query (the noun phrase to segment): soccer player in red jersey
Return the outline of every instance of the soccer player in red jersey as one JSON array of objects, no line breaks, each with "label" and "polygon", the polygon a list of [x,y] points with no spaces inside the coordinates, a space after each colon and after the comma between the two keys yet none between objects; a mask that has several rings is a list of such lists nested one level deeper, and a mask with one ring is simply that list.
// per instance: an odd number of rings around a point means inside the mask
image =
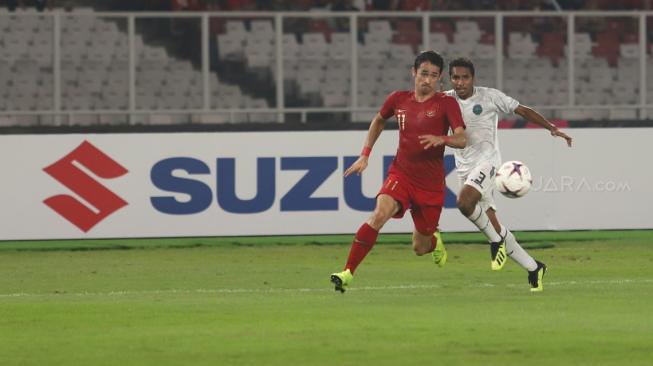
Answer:
[{"label": "soccer player in red jersey", "polygon": [[[443,58],[435,51],[424,51],[416,57],[412,70],[415,86],[413,91],[396,91],[390,94],[370,125],[361,155],[345,172],[345,176],[355,173],[360,174],[366,169],[371,150],[384,128],[385,121],[395,115],[399,129],[399,146],[385,181],[376,198],[376,207],[367,221],[360,226],[354,238],[347,262],[343,271],[330,275],[336,290],[343,292],[352,281],[355,270],[376,242],[379,230],[391,217],[402,218],[409,207],[415,227],[412,237],[412,246],[417,255],[433,253],[434,262],[443,266],[447,256],[437,231],[440,214],[444,203],[445,175],[443,163],[444,147],[464,148],[466,144],[465,127],[459,106],[454,98],[437,91],[437,83],[441,78],[444,65]],[[450,128],[454,133],[447,137]]]}]

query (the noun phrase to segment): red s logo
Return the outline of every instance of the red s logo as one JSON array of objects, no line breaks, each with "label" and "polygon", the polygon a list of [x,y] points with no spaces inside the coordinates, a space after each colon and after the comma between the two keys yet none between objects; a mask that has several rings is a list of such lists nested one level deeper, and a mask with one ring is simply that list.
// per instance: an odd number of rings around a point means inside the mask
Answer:
[{"label": "red s logo", "polygon": [[83,231],[87,232],[98,223],[114,212],[128,204],[128,203],[80,169],[77,165],[81,165],[100,178],[108,179],[120,177],[129,171],[88,142],[84,141],[73,151],[51,165],[43,169],[47,173],[80,197],[85,203],[69,195],[63,194],[50,197],[42,201],[48,206]]}]

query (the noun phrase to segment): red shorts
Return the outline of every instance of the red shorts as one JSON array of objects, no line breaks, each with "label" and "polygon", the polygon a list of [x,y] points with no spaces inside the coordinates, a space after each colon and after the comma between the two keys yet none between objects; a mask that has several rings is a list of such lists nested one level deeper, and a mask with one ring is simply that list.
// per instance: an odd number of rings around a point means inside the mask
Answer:
[{"label": "red shorts", "polygon": [[444,191],[428,191],[415,187],[408,179],[404,178],[400,175],[390,173],[384,183],[382,187],[377,195],[384,194],[388,195],[397,201],[401,205],[400,209],[393,217],[398,218],[402,218],[409,207],[411,210],[411,214],[416,230],[423,235],[430,236],[437,230],[444,200]]}]

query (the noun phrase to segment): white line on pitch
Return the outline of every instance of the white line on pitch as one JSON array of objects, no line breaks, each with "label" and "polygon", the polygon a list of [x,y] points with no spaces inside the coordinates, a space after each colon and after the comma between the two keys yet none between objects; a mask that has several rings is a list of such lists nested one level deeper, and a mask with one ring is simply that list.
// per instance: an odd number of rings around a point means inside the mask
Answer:
[{"label": "white line on pitch", "polygon": [[[46,296],[117,296],[171,294],[191,294],[195,293],[218,294],[261,293],[297,293],[320,292],[331,292],[334,290],[329,287],[323,287],[319,288],[229,288],[207,289],[170,289],[148,290],[135,290],[100,292],[78,292],[70,293],[62,292],[28,293],[23,292],[15,293],[0,294],[0,298],[12,298]],[[569,281],[563,281],[545,282],[545,286],[603,285],[645,284],[653,283],[653,279],[611,279],[613,280]],[[376,291],[399,290],[432,289],[442,288],[446,285],[438,284],[426,284],[422,285],[367,286],[350,288],[349,291]],[[527,287],[527,284],[507,284],[478,283],[462,287],[472,288],[495,287]]]}]

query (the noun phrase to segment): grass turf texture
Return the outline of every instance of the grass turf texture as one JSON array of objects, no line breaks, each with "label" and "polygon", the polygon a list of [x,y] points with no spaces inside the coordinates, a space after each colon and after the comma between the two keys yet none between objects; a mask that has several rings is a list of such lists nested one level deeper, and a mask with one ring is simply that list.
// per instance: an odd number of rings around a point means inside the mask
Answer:
[{"label": "grass turf texture", "polygon": [[525,272],[512,261],[499,273],[490,272],[487,245],[462,245],[483,242],[477,234],[444,234],[450,258],[444,270],[434,266],[428,257],[414,257],[406,235],[381,235],[379,244],[362,264],[349,291],[337,294],[327,280],[330,273],[339,270],[347,257],[351,236],[67,241],[27,242],[0,242],[0,352],[2,365],[407,365],[419,364],[468,365],[650,365],[653,361],[653,264],[651,231],[611,231],[603,232],[523,233],[517,235],[534,256],[549,265],[544,294],[530,294]]}]

